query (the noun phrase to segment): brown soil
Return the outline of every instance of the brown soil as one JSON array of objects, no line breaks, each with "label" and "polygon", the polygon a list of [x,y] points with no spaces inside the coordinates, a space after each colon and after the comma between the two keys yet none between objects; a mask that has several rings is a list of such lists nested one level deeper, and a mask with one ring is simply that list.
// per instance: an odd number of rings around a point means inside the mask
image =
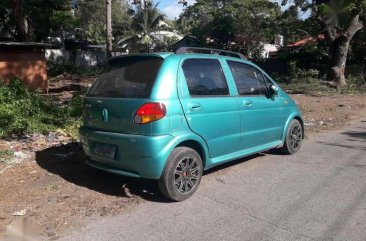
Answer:
[{"label": "brown soil", "polygon": [[[124,212],[128,209],[146,200],[165,201],[159,192],[154,181],[132,179],[104,172],[87,166],[84,162],[86,158],[77,142],[73,142],[59,134],[55,133],[50,136],[35,135],[21,140],[0,140],[0,150],[11,150],[29,153],[21,163],[13,164],[0,175],[0,236],[5,232],[6,228],[16,217],[12,215],[14,212],[26,209],[25,215],[38,224],[42,234],[52,239],[57,238],[64,231],[79,227],[83,220],[109,215],[116,215]],[[352,120],[366,114],[366,95],[340,95],[322,96],[294,95],[292,96],[302,109],[306,125],[306,132],[310,133],[341,128]],[[0,167],[0,171],[4,167],[4,162]],[[65,96],[64,92],[61,96]]]},{"label": "brown soil", "polygon": [[366,115],[366,95],[364,94],[334,95],[318,96],[302,95],[300,94],[291,96],[299,106],[302,112],[305,124],[306,133],[310,134],[323,131],[339,129],[351,122],[353,120],[359,118],[364,115]]}]

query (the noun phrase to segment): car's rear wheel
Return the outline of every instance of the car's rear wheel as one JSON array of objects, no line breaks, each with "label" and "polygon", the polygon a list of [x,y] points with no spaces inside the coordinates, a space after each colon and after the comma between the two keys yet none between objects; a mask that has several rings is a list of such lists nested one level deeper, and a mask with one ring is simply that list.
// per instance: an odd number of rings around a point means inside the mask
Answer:
[{"label": "car's rear wheel", "polygon": [[303,129],[301,124],[297,119],[293,119],[290,124],[289,126],[286,134],[286,138],[283,146],[279,149],[282,153],[287,154],[289,155],[294,154],[300,149],[302,143],[303,137]]},{"label": "car's rear wheel", "polygon": [[177,201],[182,201],[190,197],[194,194],[198,187],[200,183],[203,171],[203,166],[201,158],[197,152],[190,148],[186,147],[178,147],[173,150],[168,159],[166,166],[160,179],[159,180],[159,187],[163,195],[172,200]]}]

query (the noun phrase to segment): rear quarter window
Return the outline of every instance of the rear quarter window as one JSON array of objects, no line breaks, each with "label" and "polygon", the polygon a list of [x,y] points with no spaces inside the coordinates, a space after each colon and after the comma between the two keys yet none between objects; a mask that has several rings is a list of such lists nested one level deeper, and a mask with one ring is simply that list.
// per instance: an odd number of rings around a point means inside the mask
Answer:
[{"label": "rear quarter window", "polygon": [[163,58],[152,56],[130,56],[126,57],[123,57],[110,60],[107,67],[103,72],[96,80],[86,96],[91,97],[101,97],[124,98],[149,98],[154,83],[159,70],[163,61]]}]

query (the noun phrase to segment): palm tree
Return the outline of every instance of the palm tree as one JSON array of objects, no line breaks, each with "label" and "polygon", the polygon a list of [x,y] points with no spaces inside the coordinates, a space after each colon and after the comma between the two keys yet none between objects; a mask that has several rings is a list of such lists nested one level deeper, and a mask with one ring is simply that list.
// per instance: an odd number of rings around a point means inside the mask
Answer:
[{"label": "palm tree", "polygon": [[154,42],[154,38],[151,35],[151,33],[160,29],[159,23],[165,18],[165,15],[160,12],[157,7],[159,3],[155,4],[149,0],[135,0],[133,4],[137,7],[136,8],[133,15],[131,24],[131,28],[134,33],[133,35],[128,37],[124,38],[118,42],[119,44],[125,42],[133,42],[141,46],[141,45],[145,47],[145,51],[149,53],[150,49]]}]

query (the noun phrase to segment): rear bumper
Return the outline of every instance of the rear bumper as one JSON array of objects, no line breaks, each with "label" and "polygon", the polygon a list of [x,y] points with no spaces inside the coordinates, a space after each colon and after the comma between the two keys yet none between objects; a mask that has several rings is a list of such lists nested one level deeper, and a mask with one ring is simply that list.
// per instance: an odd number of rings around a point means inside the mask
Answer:
[{"label": "rear bumper", "polygon": [[[85,153],[91,158],[87,163],[92,166],[109,172],[127,176],[152,179],[159,179],[163,171],[167,159],[172,148],[172,142],[174,137],[169,135],[157,136],[148,136],[128,134],[124,134],[109,132],[105,132],[92,129],[85,127],[81,127],[79,130],[81,143],[82,143]],[[96,143],[108,144],[117,146],[115,158],[113,160],[106,157],[97,156],[94,151]]]}]

